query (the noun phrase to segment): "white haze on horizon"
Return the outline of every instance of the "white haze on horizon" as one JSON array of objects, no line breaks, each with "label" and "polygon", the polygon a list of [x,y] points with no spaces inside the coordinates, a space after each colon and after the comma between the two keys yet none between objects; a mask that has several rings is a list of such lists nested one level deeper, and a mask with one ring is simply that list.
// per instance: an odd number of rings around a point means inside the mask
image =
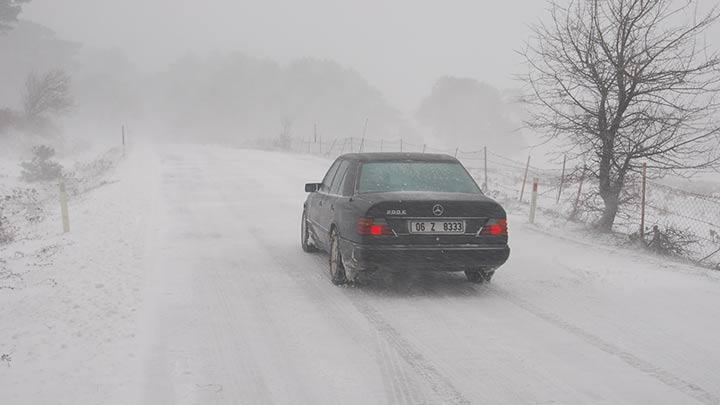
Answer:
[{"label": "white haze on horizon", "polygon": [[[519,0],[504,2],[481,2],[470,0],[429,1],[398,0],[391,2],[376,0],[357,1],[311,0],[296,2],[285,0],[271,0],[260,2],[224,0],[201,2],[186,0],[62,0],[33,0],[24,6],[22,19],[36,22],[55,30],[58,37],[82,44],[84,50],[123,54],[150,79],[136,85],[144,92],[157,85],[161,78],[168,77],[168,67],[190,54],[211,59],[239,52],[254,58],[267,58],[285,65],[305,57],[331,60],[357,72],[382,94],[389,107],[397,108],[405,120],[413,122],[415,113],[440,76],[471,77],[503,91],[521,86],[512,76],[526,69],[517,53],[530,34],[528,25],[546,17],[546,2],[542,0]],[[362,116],[347,121],[349,130],[332,132],[344,136],[361,134]],[[518,156],[523,157],[532,146],[541,143],[541,139],[525,131],[526,146],[516,151]],[[296,133],[310,133],[313,116],[295,124]],[[267,132],[276,133],[280,114],[266,118]],[[433,142],[441,147],[452,147],[469,142],[453,140],[444,143],[441,139]],[[428,131],[412,126],[408,131],[427,137]],[[520,126],[518,114],[506,130]],[[531,153],[543,152],[553,148],[543,144]],[[145,94],[136,104],[141,105],[149,97]],[[720,33],[719,24],[708,35]],[[704,7],[717,1],[701,0]],[[179,107],[173,104],[166,107],[173,112]],[[129,70],[129,66],[119,66],[118,71]]]},{"label": "white haze on horizon", "polygon": [[34,0],[25,7],[22,18],[38,22],[55,30],[59,37],[83,43],[92,48],[119,48],[136,66],[149,71],[160,70],[187,53],[240,52],[284,62],[303,57],[330,59],[356,70],[381,91],[392,105],[406,111],[414,110],[438,77],[447,75],[474,78],[502,89],[518,86],[512,76],[522,67],[516,53],[529,33],[527,23],[536,21],[544,9],[544,2],[535,0],[487,3],[470,0],[453,0],[444,2],[403,0],[388,2],[380,0],[355,1],[311,0],[300,2],[273,0],[260,2],[221,0],[206,2],[183,0],[124,1],[108,0]]}]

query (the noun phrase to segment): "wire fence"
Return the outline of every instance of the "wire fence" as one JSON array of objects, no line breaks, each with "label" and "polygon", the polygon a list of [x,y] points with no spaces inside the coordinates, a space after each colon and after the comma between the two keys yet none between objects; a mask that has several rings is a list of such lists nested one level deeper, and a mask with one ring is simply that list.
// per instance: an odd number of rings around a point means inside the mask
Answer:
[{"label": "wire fence", "polygon": [[[548,217],[592,223],[598,219],[603,205],[598,192],[598,182],[582,168],[561,166],[554,168],[541,168],[534,165],[531,155],[523,162],[484,148],[477,150],[463,150],[459,148],[439,148],[429,145],[408,142],[402,139],[368,139],[348,137],[329,140],[291,138],[283,148],[298,152],[319,155],[333,158],[345,153],[360,152],[403,152],[444,153],[458,158],[482,186],[484,192],[490,196],[505,203],[515,202],[520,206],[528,204],[531,195],[530,184],[537,180],[537,209]],[[628,178],[614,227],[614,231],[627,235],[629,241],[641,243],[655,252],[683,257],[700,264],[720,269],[720,196],[704,195],[672,187],[645,179],[645,197],[643,200],[642,174],[633,174]]]}]

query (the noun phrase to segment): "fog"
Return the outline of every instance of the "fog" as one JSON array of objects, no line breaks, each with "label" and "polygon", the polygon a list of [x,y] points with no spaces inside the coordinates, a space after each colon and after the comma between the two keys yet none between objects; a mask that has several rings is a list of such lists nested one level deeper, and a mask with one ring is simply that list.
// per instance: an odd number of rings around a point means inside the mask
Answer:
[{"label": "fog", "polygon": [[[474,1],[332,1],[328,0],[247,2],[243,1],[113,1],[71,0],[60,2],[37,0],[22,3],[19,26],[0,37],[0,50],[7,56],[0,66],[0,107],[19,110],[28,73],[64,69],[72,79],[73,110],[53,121],[52,135],[61,140],[88,132],[116,133],[120,126],[162,137],[241,143],[267,142],[285,130],[293,138],[319,137],[326,140],[353,137],[426,145],[440,150],[477,150],[483,147],[521,161],[538,144],[542,162],[553,159],[544,155],[555,150],[539,134],[524,128],[525,111],[517,101],[522,85],[516,78],[528,70],[519,52],[532,37],[529,25],[548,18],[544,2],[528,0],[488,4]],[[704,0],[699,3],[702,9],[712,3]],[[720,32],[715,26],[706,35]]]},{"label": "fog", "polygon": [[39,22],[55,30],[60,37],[83,43],[95,48],[117,48],[123,51],[133,63],[143,69],[158,70],[189,52],[205,54],[217,51],[239,51],[252,56],[267,57],[282,62],[304,57],[329,59],[355,69],[382,92],[392,104],[403,110],[414,109],[437,77],[447,75],[476,78],[502,88],[513,86],[512,73],[517,70],[520,59],[514,54],[528,35],[527,23],[535,21],[544,7],[542,1],[526,0],[488,3],[468,0],[436,1],[403,0],[388,2],[380,0],[360,1],[313,0],[307,1],[243,1],[221,0],[204,2],[167,0],[142,1],[85,0],[49,1],[36,0],[26,7],[24,18]]},{"label": "fog", "polygon": [[0,0],[0,404],[349,404],[720,404],[720,291],[720,0],[265,0]]}]

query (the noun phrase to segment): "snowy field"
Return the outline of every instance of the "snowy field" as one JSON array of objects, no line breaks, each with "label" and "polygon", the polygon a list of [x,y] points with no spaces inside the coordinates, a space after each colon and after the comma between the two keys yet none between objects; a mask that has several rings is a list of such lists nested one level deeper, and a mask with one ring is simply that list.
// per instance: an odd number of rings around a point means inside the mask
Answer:
[{"label": "snowy field", "polygon": [[71,202],[72,233],[61,235],[56,211],[43,222],[46,237],[32,242],[17,242],[0,249],[0,262],[12,272],[26,274],[21,287],[0,290],[0,404],[322,404],[484,404],[720,404],[720,273],[614,247],[592,245],[587,237],[562,228],[528,225],[525,213],[509,211],[511,257],[489,286],[469,284],[461,274],[416,274],[387,284],[377,281],[361,287],[337,288],[330,283],[325,254],[303,254],[298,243],[304,182],[319,181],[331,162],[317,157],[199,145],[138,146],[112,171],[104,185]]}]

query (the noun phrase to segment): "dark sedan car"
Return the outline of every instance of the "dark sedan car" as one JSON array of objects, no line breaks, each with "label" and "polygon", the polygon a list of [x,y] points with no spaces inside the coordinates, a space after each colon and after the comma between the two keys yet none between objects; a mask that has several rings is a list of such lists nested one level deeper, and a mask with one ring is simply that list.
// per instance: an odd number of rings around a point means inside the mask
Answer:
[{"label": "dark sedan car", "polygon": [[506,212],[498,203],[484,195],[472,177],[457,159],[446,155],[410,153],[363,153],[342,155],[333,163],[322,182],[305,184],[305,190],[310,193],[304,205],[302,217],[301,241],[303,250],[310,252],[320,249],[329,252],[331,280],[336,284],[356,281],[361,276],[379,269],[390,271],[429,271],[464,272],[469,280],[475,282],[489,282],[497,268],[507,261],[509,254]]}]

